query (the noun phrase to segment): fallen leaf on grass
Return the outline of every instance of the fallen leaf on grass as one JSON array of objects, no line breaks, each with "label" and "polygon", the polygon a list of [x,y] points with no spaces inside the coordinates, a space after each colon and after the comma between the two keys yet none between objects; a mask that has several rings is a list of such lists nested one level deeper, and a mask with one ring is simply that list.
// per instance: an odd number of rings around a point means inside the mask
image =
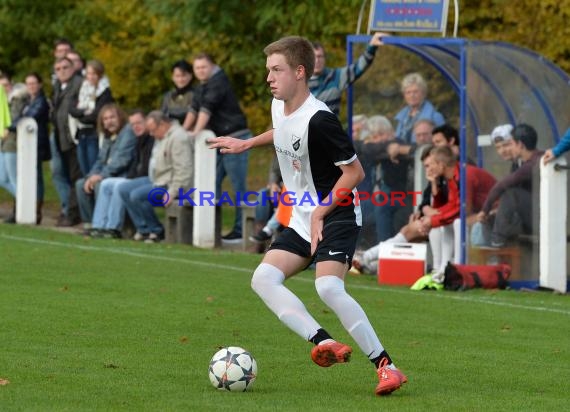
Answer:
[{"label": "fallen leaf on grass", "polygon": [[0,378],[0,386],[5,386],[9,384],[10,382],[9,380],[2,378]]},{"label": "fallen leaf on grass", "polygon": [[187,343],[188,343],[188,338],[187,336],[183,336],[179,338],[179,342],[184,344]]},{"label": "fallen leaf on grass", "polygon": [[504,324],[503,326],[502,324],[501,331],[506,332],[507,332],[511,330],[511,326],[510,325]]}]

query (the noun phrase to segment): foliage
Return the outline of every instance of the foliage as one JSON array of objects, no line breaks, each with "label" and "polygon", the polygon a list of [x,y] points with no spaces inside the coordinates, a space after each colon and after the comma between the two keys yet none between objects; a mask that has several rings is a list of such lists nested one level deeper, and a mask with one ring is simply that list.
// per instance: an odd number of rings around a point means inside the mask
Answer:
[{"label": "foliage", "polygon": [[[53,62],[52,45],[57,37],[68,37],[85,58],[98,58],[105,64],[115,97],[127,108],[140,107],[148,110],[158,107],[163,93],[171,87],[170,66],[177,59],[190,58],[199,51],[208,51],[229,75],[255,134],[269,128],[269,107],[270,95],[266,86],[263,47],[284,35],[297,34],[322,42],[327,47],[327,64],[332,67],[346,64],[346,34],[354,33],[362,0],[251,1],[233,0],[102,0],[0,0],[0,70],[12,73],[19,82],[29,70],[39,71],[47,78]],[[570,73],[570,0],[469,0],[461,3],[459,36],[474,39],[507,41],[536,51],[551,60],[566,71]],[[355,110],[369,114],[382,113],[391,117],[402,105],[398,82],[404,74],[418,69],[425,74],[430,86],[429,98],[451,122],[457,118],[457,98],[444,79],[430,67],[409,54],[382,50],[372,68],[358,84],[359,90]],[[362,22],[368,20],[368,10],[366,6]],[[449,29],[453,23],[453,13],[450,13]]]},{"label": "foliage", "polygon": [[[139,106],[148,109],[158,106],[162,93],[170,87],[169,68],[173,61],[180,58],[190,59],[197,51],[208,51],[229,74],[255,132],[268,128],[268,103],[270,96],[265,85],[264,57],[261,49],[268,43],[284,35],[300,33],[308,38],[321,40],[326,46],[329,66],[343,65],[345,58],[345,35],[354,32],[362,1],[308,0],[304,2],[262,0],[246,3],[240,0],[126,0],[119,2],[108,0],[53,0],[49,2],[38,2],[34,0],[0,0],[0,67],[20,80],[27,71],[34,70],[48,74],[52,65],[51,43],[61,35],[73,40],[77,49],[87,58],[97,58],[105,62],[115,96],[127,107]],[[538,51],[566,70],[570,71],[570,29],[566,23],[570,16],[570,0],[526,0],[515,2],[500,0],[475,0],[461,3],[459,35],[468,38],[508,41]],[[396,64],[382,64],[381,72],[371,76],[382,86],[381,91],[370,90],[369,102],[376,93],[390,92],[404,72],[411,71],[418,63],[408,56],[399,56]],[[443,98],[439,107],[452,97],[436,82],[432,86],[433,95]],[[389,110],[380,105],[383,113],[391,114],[398,105],[391,101]],[[434,77],[428,70],[427,79]],[[362,20],[367,21],[367,9]]]}]

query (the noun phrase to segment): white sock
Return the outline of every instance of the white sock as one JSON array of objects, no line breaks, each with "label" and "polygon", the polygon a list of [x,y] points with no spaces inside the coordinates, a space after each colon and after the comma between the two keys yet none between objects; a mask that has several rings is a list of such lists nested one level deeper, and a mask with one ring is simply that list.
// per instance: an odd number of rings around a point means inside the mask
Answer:
[{"label": "white sock", "polygon": [[433,271],[439,274],[444,274],[448,261],[453,261],[454,255],[454,235],[453,224],[432,229],[429,233],[429,241],[433,257]]},{"label": "white sock", "polygon": [[320,326],[313,317],[309,314],[304,305],[299,298],[283,285],[285,278],[283,272],[276,267],[266,263],[261,263],[256,269],[253,275],[251,282],[252,289],[257,293],[273,313],[275,313],[280,320],[292,330],[307,341],[316,334]]},{"label": "white sock", "polygon": [[266,226],[265,225],[262,229],[262,231],[266,233],[267,235],[272,236],[273,232],[273,231],[270,227]]},{"label": "white sock", "polygon": [[359,304],[346,292],[343,280],[335,276],[319,276],[315,281],[316,289],[320,297],[327,306],[333,310],[341,322],[344,327],[350,334],[363,352],[367,355],[369,359],[373,359],[382,353],[384,349],[377,336],[365,313]]},{"label": "white sock", "polygon": [[432,251],[432,255],[433,259],[432,263],[433,271],[438,271],[441,265],[442,257],[442,239],[443,235],[440,227],[432,228],[429,232],[429,244]]},{"label": "white sock", "polygon": [[379,244],[377,245],[372,247],[368,249],[363,253],[362,257],[363,261],[363,265],[367,268],[368,268],[373,265],[374,261],[375,262],[377,263],[379,252]]}]

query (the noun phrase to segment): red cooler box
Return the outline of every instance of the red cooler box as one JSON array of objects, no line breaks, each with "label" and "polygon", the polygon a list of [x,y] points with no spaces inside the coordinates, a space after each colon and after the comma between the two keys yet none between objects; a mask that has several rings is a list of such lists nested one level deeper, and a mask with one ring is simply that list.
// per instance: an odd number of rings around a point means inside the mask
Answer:
[{"label": "red cooler box", "polygon": [[378,279],[378,284],[403,285],[411,286],[421,277],[425,274],[426,266],[426,256],[427,248],[426,244],[414,243],[391,243],[381,242],[379,250]]}]

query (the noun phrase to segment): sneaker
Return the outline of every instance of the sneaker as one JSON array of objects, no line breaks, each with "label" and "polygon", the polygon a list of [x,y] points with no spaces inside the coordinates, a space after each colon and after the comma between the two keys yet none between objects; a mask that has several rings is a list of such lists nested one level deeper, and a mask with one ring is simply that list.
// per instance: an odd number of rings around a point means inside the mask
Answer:
[{"label": "sneaker", "polygon": [[102,229],[94,228],[87,228],[89,229],[84,229],[83,234],[87,233],[87,237],[88,236],[92,238],[103,238],[103,235],[104,233]]},{"label": "sneaker", "polygon": [[331,342],[319,344],[314,347],[311,352],[311,357],[314,362],[321,367],[329,367],[337,363],[344,363],[349,361],[352,351],[350,346],[332,340]]},{"label": "sneaker", "polygon": [[393,369],[386,365],[380,367],[377,372],[379,379],[379,383],[376,388],[375,392],[377,396],[388,395],[400,388],[403,384],[407,382],[407,377],[401,372],[397,368]]},{"label": "sneaker", "polygon": [[103,237],[109,239],[121,239],[122,237],[122,235],[120,231],[115,229],[107,229],[103,231]]},{"label": "sneaker", "polygon": [[237,232],[234,230],[231,231],[231,232],[226,235],[222,236],[222,241],[229,243],[234,243],[241,242],[242,238],[242,234]]},{"label": "sneaker", "polygon": [[165,238],[163,233],[150,233],[144,242],[147,243],[158,243]]},{"label": "sneaker", "polygon": [[271,239],[272,238],[272,234],[270,234],[264,230],[262,229],[256,234],[249,237],[249,240],[253,242],[259,243],[263,243]]},{"label": "sneaker", "polygon": [[136,232],[133,237],[133,240],[136,241],[144,241],[148,236],[148,234],[143,234],[139,232]]}]

